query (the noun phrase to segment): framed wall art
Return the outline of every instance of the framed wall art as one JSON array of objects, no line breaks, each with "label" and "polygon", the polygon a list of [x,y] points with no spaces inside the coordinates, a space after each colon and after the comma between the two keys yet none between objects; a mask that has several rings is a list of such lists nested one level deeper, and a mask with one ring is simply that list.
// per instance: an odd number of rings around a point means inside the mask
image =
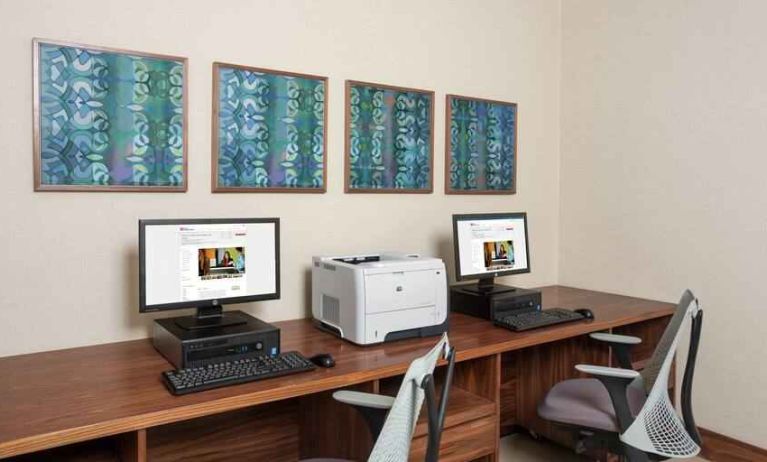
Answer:
[{"label": "framed wall art", "polygon": [[327,77],[219,63],[213,63],[213,86],[212,187],[214,192],[284,192],[325,193],[327,180],[326,157],[327,103]]},{"label": "framed wall art", "polygon": [[346,81],[345,178],[345,191],[349,193],[431,193],[433,189],[433,128],[434,92],[393,86],[354,81]]},{"label": "framed wall art", "polygon": [[446,125],[445,194],[514,194],[516,190],[517,150],[517,104],[512,103],[452,95],[446,95]]},{"label": "framed wall art", "polygon": [[33,43],[34,185],[36,191],[152,191],[184,192],[187,187],[187,58],[56,41],[34,39]]}]

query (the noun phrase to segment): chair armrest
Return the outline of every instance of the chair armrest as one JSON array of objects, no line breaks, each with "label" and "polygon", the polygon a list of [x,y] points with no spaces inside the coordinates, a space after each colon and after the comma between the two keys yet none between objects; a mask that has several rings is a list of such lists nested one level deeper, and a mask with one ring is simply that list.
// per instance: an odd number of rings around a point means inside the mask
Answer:
[{"label": "chair armrest", "polygon": [[576,369],[582,372],[601,377],[608,377],[622,379],[628,379],[632,380],[640,375],[639,372],[629,369],[607,367],[603,366],[589,365],[580,364],[575,366]]},{"label": "chair armrest", "polygon": [[337,401],[351,406],[358,411],[366,422],[371,435],[374,441],[376,441],[382,430],[387,415],[395,401],[394,397],[369,393],[346,390],[340,390],[333,393],[333,398]]},{"label": "chair armrest", "polygon": [[606,333],[602,332],[595,332],[590,334],[590,337],[595,340],[602,341],[608,343],[612,343],[630,345],[634,345],[639,344],[643,341],[639,337]]},{"label": "chair armrest", "polygon": [[640,376],[639,372],[629,369],[614,368],[601,366],[579,364],[575,366],[577,370],[593,375],[604,385],[607,390],[614,409],[618,424],[621,433],[625,432],[630,426],[634,419],[629,406],[627,395],[627,387],[635,378]]},{"label": "chair armrest", "polygon": [[341,390],[333,393],[333,398],[337,401],[354,406],[376,409],[389,410],[392,406],[396,398],[390,396],[361,392],[346,390]]},{"label": "chair armrest", "polygon": [[641,339],[637,337],[631,336],[612,334],[601,332],[590,333],[590,337],[595,340],[607,343],[612,349],[613,354],[618,364],[621,368],[628,369],[632,368],[631,354],[630,350],[632,346],[641,343]]}]

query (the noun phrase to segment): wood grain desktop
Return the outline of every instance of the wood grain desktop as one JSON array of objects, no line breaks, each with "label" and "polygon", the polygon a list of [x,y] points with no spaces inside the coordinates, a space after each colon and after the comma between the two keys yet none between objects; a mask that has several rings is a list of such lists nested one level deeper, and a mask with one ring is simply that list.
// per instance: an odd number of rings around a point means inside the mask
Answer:
[{"label": "wood grain desktop", "polygon": [[[172,366],[152,348],[150,339],[0,358],[0,458],[49,450],[60,460],[78,460],[64,455],[94,453],[88,460],[178,460],[192,457],[196,460],[222,460],[247,456],[251,460],[290,461],[302,457],[366,457],[372,442],[360,417],[346,406],[333,402],[330,391],[345,388],[394,394],[411,360],[429,350],[436,338],[414,339],[363,347],[342,340],[314,328],[310,319],[274,323],[282,330],[282,351],[296,350],[307,356],[328,352],[335,357],[336,367],[174,397],[162,385],[160,373]],[[487,321],[460,314],[450,314],[450,341],[457,351],[455,376],[441,449],[441,460],[497,460],[499,435],[512,426],[523,426],[568,445],[567,438],[536,417],[535,407],[545,391],[557,381],[578,375],[572,365],[584,361],[608,365],[611,361],[606,347],[590,343],[585,334],[596,331],[639,332],[652,339],[660,335],[673,310],[674,304],[558,286],[542,287],[545,307],[592,308],[595,321],[571,323],[523,332],[513,332],[495,327]],[[419,424],[413,444],[412,458],[425,451],[425,423]],[[639,356],[649,356],[649,348]],[[647,358],[635,357],[638,363]]]}]

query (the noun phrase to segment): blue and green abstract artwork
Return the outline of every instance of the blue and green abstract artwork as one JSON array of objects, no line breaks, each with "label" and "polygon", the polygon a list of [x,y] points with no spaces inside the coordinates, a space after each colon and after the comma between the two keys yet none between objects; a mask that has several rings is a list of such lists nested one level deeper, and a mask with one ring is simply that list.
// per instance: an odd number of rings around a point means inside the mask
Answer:
[{"label": "blue and green abstract artwork", "polygon": [[293,74],[283,74],[273,71],[216,64],[216,73],[218,93],[217,140],[217,177],[216,190],[272,190],[325,192],[325,104],[326,78]]},{"label": "blue and green abstract artwork", "polygon": [[432,188],[432,166],[433,144],[432,132],[433,92],[428,92],[379,86],[351,81],[348,86],[348,150],[347,157],[348,167],[347,191],[431,192]]},{"label": "blue and green abstract artwork", "polygon": [[449,145],[449,183],[448,192],[455,193],[483,192],[488,193],[515,193],[516,143],[517,105],[513,103],[503,103],[462,97],[450,96],[448,103],[448,115],[450,124]]},{"label": "blue and green abstract artwork", "polygon": [[177,60],[38,42],[37,47],[38,54],[37,82],[39,86],[38,121],[39,145],[35,148],[39,159],[39,187],[46,189],[122,189],[154,187],[183,191],[185,187],[184,159],[185,155],[184,136],[185,120],[184,81],[185,63],[182,57]]}]

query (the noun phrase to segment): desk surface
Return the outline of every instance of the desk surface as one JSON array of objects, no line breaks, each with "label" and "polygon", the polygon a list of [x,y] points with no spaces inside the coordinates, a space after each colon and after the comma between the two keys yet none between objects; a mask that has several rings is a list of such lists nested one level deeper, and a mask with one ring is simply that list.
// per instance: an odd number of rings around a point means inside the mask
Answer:
[{"label": "desk surface", "polygon": [[[436,342],[434,338],[414,339],[365,347],[356,346],[315,329],[307,319],[274,323],[282,330],[282,351],[297,350],[307,356],[329,352],[337,360],[334,368],[254,382],[176,397],[169,394],[161,381],[161,372],[172,367],[153,348],[149,339],[0,358],[0,457],[18,454],[168,423],[347,386],[403,373],[413,358],[427,351]],[[578,322],[517,333],[498,328],[486,321],[460,314],[451,314],[450,339],[457,351],[457,362],[518,349],[668,315],[673,312],[674,304],[558,286],[542,287],[544,306],[569,308],[590,307],[596,316],[593,322]]]}]

